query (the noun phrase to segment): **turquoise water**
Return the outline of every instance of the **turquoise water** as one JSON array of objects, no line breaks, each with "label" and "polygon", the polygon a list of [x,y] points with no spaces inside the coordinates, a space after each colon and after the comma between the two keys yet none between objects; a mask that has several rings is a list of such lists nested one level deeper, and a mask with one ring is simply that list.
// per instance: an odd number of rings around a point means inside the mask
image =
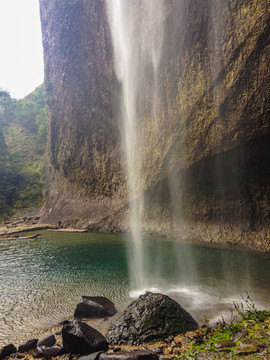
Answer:
[{"label": "turquoise water", "polygon": [[[37,240],[18,240],[0,243],[0,346],[12,342],[17,345],[33,336],[41,336],[48,331],[58,322],[67,318],[71,320],[76,304],[82,295],[102,295],[110,298],[119,310],[123,310],[130,301],[140,294],[130,291],[126,258],[125,238],[116,234],[101,234],[85,233],[77,234],[50,232],[44,232]],[[233,301],[239,301],[240,295],[247,291],[259,307],[270,307],[270,258],[266,256],[231,250],[174,244],[173,242],[155,239],[147,239],[149,257],[147,274],[149,290],[164,292],[174,298],[200,322],[205,318],[214,320],[230,309]]]}]

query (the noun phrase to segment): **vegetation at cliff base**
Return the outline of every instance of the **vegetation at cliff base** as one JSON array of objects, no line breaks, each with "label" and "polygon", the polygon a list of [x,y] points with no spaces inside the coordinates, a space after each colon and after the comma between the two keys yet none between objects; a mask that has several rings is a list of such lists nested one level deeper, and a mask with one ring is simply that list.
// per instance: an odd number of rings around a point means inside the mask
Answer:
[{"label": "vegetation at cliff base", "polygon": [[43,199],[44,179],[44,162],[46,147],[47,128],[46,119],[46,113],[44,101],[44,89],[42,84],[33,92],[23,99],[19,100],[14,99],[5,91],[0,91],[0,222],[10,216],[15,212],[22,209],[40,205]]},{"label": "vegetation at cliff base", "polygon": [[211,329],[205,324],[201,329],[201,333],[190,340],[190,348],[188,352],[178,357],[178,359],[208,359],[212,360],[229,359],[241,359],[248,357],[254,359],[262,359],[264,355],[270,355],[270,311],[266,310],[258,310],[248,295],[245,301],[245,308],[243,304],[238,305],[234,304],[238,314],[233,316],[230,321],[225,322],[223,318]]}]

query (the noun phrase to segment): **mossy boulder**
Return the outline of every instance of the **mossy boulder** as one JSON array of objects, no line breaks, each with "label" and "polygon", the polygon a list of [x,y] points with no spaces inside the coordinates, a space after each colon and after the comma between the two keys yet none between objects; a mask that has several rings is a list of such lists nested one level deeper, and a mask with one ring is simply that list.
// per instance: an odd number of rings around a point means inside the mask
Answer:
[{"label": "mossy boulder", "polygon": [[110,344],[127,344],[136,345],[153,341],[163,340],[169,336],[175,335],[189,331],[198,329],[198,325],[191,315],[186,311],[175,301],[166,295],[155,293],[147,292],[129,305],[120,319],[109,328],[106,338]]}]

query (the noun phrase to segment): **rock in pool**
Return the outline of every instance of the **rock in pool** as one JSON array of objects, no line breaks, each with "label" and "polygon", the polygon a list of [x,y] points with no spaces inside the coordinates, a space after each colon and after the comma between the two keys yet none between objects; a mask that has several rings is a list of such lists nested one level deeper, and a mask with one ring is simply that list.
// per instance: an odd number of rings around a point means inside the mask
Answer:
[{"label": "rock in pool", "polygon": [[147,292],[131,303],[124,312],[121,318],[109,328],[106,338],[110,344],[124,344],[137,345],[153,341],[165,340],[170,335],[174,336],[185,332],[198,329],[198,325],[191,315],[186,311],[175,301],[168,296],[156,293]]},{"label": "rock in pool", "polygon": [[101,318],[111,316],[113,316],[117,311],[112,301],[105,297],[99,296],[94,297],[86,296],[82,296],[81,300],[80,301],[77,305],[74,313],[74,317],[77,318]]},{"label": "rock in pool", "polygon": [[36,348],[38,341],[38,339],[31,339],[29,340],[25,343],[19,346],[18,348],[18,352],[22,353],[26,352],[30,352],[29,351]]},{"label": "rock in pool", "polygon": [[0,350],[0,360],[4,359],[12,354],[17,352],[17,351],[16,347],[12,344],[9,344],[5,346],[1,349]]}]

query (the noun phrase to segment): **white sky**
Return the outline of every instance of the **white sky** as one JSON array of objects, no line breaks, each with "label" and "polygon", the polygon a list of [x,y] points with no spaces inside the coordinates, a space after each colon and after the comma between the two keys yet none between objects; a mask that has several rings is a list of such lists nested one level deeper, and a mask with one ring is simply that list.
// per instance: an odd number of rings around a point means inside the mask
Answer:
[{"label": "white sky", "polygon": [[0,88],[9,91],[11,96],[17,98],[21,98],[28,94],[43,82],[43,59],[39,13],[39,0],[0,0]]}]

